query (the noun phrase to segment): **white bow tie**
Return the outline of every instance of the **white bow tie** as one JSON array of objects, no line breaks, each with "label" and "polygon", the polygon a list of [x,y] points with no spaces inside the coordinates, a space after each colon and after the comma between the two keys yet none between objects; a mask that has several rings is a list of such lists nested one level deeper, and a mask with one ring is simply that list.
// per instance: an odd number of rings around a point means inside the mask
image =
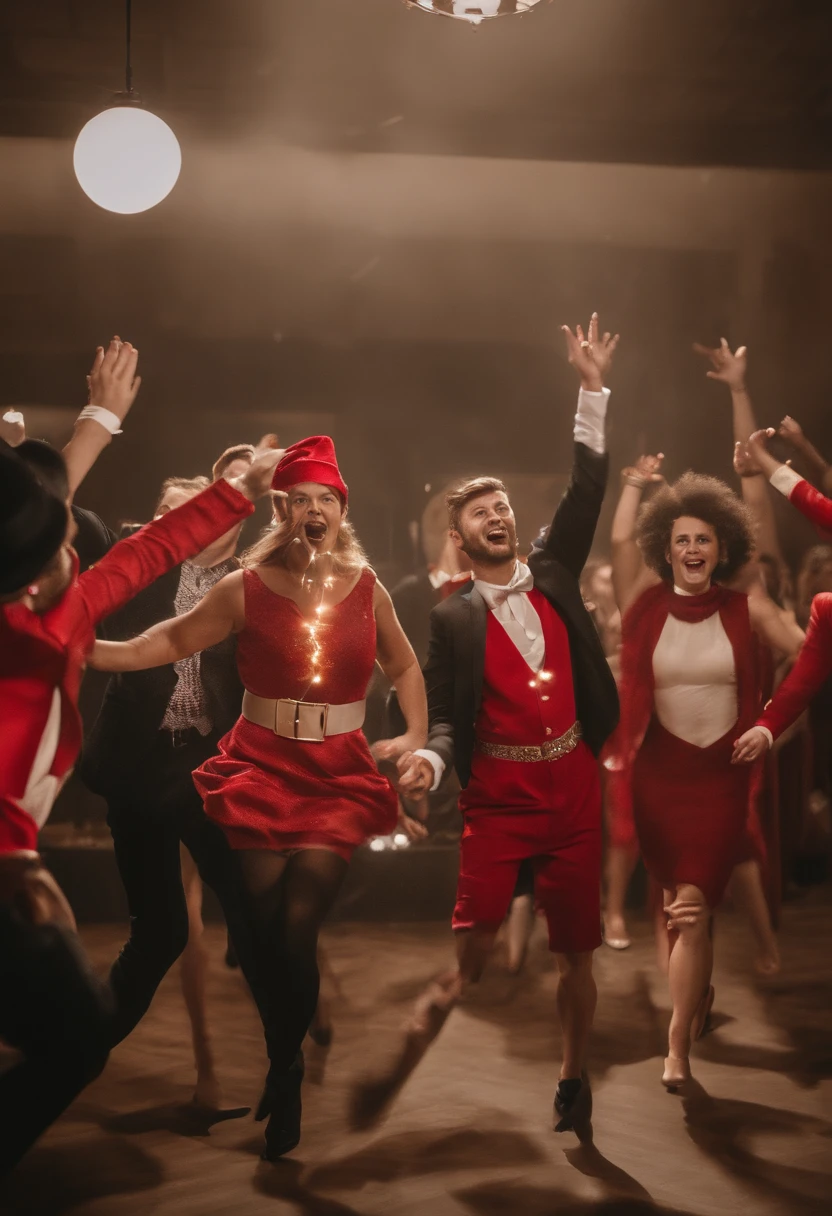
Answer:
[{"label": "white bow tie", "polygon": [[526,593],[532,590],[534,586],[534,581],[532,573],[528,567],[519,561],[508,585],[496,585],[479,580],[475,580],[475,585],[489,608],[495,610],[508,601],[511,596],[520,593]]}]

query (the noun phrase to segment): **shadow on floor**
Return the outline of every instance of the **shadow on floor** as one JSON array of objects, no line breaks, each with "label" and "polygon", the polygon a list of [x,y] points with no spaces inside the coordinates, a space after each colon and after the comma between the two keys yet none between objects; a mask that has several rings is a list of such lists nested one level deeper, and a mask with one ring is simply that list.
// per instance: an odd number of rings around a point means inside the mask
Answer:
[{"label": "shadow on floor", "polygon": [[482,1170],[484,1163],[488,1163],[489,1169],[533,1165],[545,1161],[545,1156],[533,1141],[520,1133],[508,1131],[465,1129],[450,1129],[442,1134],[434,1129],[429,1132],[408,1132],[380,1138],[351,1154],[312,1169],[306,1179],[313,1186],[356,1190],[371,1182],[385,1182],[403,1178],[460,1169]]},{"label": "shadow on floor", "polygon": [[[80,1206],[113,1197],[134,1194],[139,1195],[159,1187],[165,1178],[162,1163],[130,1142],[102,1137],[92,1143],[74,1144],[63,1147],[34,1147],[0,1189],[0,1210],[4,1216],[59,1216]],[[150,1200],[137,1199],[135,1212],[150,1210]]]},{"label": "shadow on floor", "polygon": [[832,1124],[816,1117],[741,1100],[712,1098],[699,1083],[693,1081],[682,1098],[687,1132],[698,1148],[727,1173],[770,1202],[774,1198],[781,1200],[789,1211],[804,1213],[829,1212],[829,1174],[774,1162],[757,1155],[747,1143],[762,1136],[791,1135],[802,1138],[813,1134],[825,1139],[832,1138]]}]

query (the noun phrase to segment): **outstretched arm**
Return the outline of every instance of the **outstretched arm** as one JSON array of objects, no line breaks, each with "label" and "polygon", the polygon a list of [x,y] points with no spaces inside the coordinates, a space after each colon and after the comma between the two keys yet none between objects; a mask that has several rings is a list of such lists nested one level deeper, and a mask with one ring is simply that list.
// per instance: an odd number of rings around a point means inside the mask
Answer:
[{"label": "outstretched arm", "polygon": [[757,723],[736,742],[733,757],[733,763],[753,762],[766,752],[773,742],[796,720],[832,673],[832,593],[815,596],[805,643],[793,668],[769,702]]},{"label": "outstretched arm", "polygon": [[242,629],[245,623],[242,572],[237,571],[220,580],[191,611],[155,625],[146,632],[130,640],[122,642],[97,641],[90,659],[90,667],[110,672],[143,670],[173,663],[217,644],[233,633]]},{"label": "outstretched arm", "polygon": [[374,603],[377,637],[377,656],[379,664],[396,691],[398,702],[406,724],[406,733],[396,739],[386,740],[376,745],[375,753],[380,759],[398,760],[401,755],[424,747],[427,738],[428,714],[424,682],[417,658],[396,615],[390,595],[378,581],[375,586]]},{"label": "outstretched arm", "polygon": [[789,443],[808,469],[811,480],[817,483],[825,495],[832,495],[832,468],[805,435],[799,423],[790,416],[786,414],[777,430],[778,435]]},{"label": "outstretched arm", "polygon": [[657,456],[647,455],[639,457],[634,466],[622,470],[622,490],[613,519],[611,535],[611,550],[613,585],[617,603],[622,616],[639,595],[657,578],[646,567],[636,540],[636,523],[644,489],[651,484],[663,483],[664,479],[660,471],[664,456],[661,452]]},{"label": "outstretched arm", "polygon": [[574,429],[575,453],[570,482],[558,507],[543,549],[579,578],[589,555],[606,488],[608,468],[605,434],[606,411],[609,392],[605,383],[619,339],[608,332],[599,337],[597,312],[592,314],[586,337],[581,326],[577,326],[574,335],[568,326],[562,327],[566,342],[568,360],[580,377],[580,389]]},{"label": "outstretched arm", "polygon": [[745,458],[745,446],[749,438],[758,428],[751,399],[746,388],[747,350],[744,345],[732,352],[725,338],[721,338],[719,348],[710,348],[694,343],[694,350],[711,362],[711,370],[706,373],[708,378],[726,385],[731,395],[734,445],[734,467],[741,480],[742,495],[754,518],[757,545],[760,552],[773,556],[782,564],[783,558],[776,527],[773,504],[763,477],[749,466]]},{"label": "outstretched arm", "polygon": [[749,462],[767,477],[774,486],[815,525],[827,531],[832,531],[832,500],[823,495],[792,469],[774,458],[766,447],[766,440],[775,434],[773,427],[755,432],[750,438],[746,446],[746,455]]},{"label": "outstretched arm", "polygon": [[254,500],[268,492],[274,469],[284,453],[276,447],[276,436],[265,436],[256,450],[255,460],[242,476],[231,482],[221,478],[188,502],[146,525],[133,535],[118,542],[98,564],[80,576],[78,586],[88,626],[92,627],[134,597],[139,591],[178,563],[198,553],[252,513]]},{"label": "outstretched arm", "polygon": [[73,436],[63,450],[63,456],[66,464],[71,498],[101,453],[111,442],[113,434],[118,432],[138,393],[142,379],[136,375],[138,352],[129,342],[122,342],[116,335],[106,349],[98,347],[87,382],[88,386],[88,404],[76,420]]}]

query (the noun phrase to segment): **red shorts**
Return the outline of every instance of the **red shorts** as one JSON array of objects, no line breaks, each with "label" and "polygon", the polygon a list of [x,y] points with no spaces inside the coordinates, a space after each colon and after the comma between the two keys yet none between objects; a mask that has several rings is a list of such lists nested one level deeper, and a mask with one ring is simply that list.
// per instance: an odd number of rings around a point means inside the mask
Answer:
[{"label": "red shorts", "polygon": [[[550,949],[556,953],[585,953],[600,947],[601,801],[597,763],[583,743],[571,754],[553,762],[541,761],[540,785],[549,794],[546,809],[529,809],[527,799],[521,809],[510,809],[507,798],[502,808],[473,806],[472,786],[465,791],[464,829],[461,842],[459,882],[452,924],[455,931],[475,928],[496,931],[508,912],[522,859],[532,859],[536,901],[547,917]],[[525,783],[535,766],[487,758],[491,789],[503,788],[507,795],[513,775],[522,767]],[[472,784],[484,785],[487,773],[480,771]]]}]

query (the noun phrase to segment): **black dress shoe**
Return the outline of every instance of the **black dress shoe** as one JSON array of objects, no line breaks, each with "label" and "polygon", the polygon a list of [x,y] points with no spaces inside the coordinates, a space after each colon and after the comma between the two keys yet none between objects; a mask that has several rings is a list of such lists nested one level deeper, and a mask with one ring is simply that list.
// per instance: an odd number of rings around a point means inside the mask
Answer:
[{"label": "black dress shoe", "polygon": [[592,1095],[587,1074],[583,1072],[580,1080],[559,1081],[554,1101],[554,1118],[553,1125],[556,1132],[574,1131],[581,1141],[588,1141],[592,1139]]},{"label": "black dress shoe", "polygon": [[265,1133],[265,1145],[262,1158],[269,1161],[275,1161],[296,1147],[300,1141],[302,1105],[301,1100],[301,1089],[304,1071],[303,1059],[301,1055],[286,1073],[276,1076],[271,1070],[267,1081],[265,1091],[256,1116],[262,1119],[269,1115]]}]

